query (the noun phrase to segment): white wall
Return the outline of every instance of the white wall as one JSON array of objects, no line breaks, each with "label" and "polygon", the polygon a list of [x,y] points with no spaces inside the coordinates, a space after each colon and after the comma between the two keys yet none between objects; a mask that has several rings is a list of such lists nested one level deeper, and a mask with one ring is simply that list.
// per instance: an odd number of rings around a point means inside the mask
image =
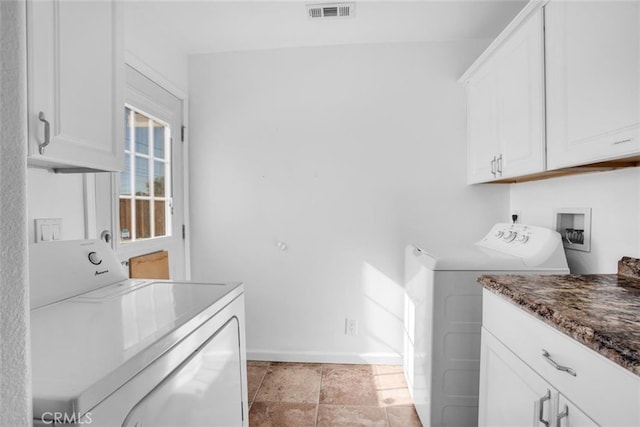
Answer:
[{"label": "white wall", "polygon": [[[290,49],[191,56],[189,71],[191,126],[191,201],[193,278],[204,280],[242,280],[246,287],[247,337],[249,357],[289,360],[353,361],[366,360],[398,362],[402,347],[404,245],[413,242],[427,247],[453,242],[476,240],[508,210],[508,186],[466,186],[465,89],[455,81],[483,48],[486,43],[459,43],[377,45]],[[359,320],[359,335],[345,336],[345,317]],[[275,244],[281,240],[289,250],[281,251]]]},{"label": "white wall", "polygon": [[571,176],[549,180],[511,185],[510,194],[510,207],[521,211],[522,222],[553,228],[555,224],[555,210],[559,208],[588,207],[592,208],[591,249],[589,253],[570,250],[566,251],[571,272],[577,274],[604,273],[615,273],[617,269],[617,261],[623,256],[640,257],[640,229],[639,225],[640,211],[640,168],[632,168],[622,170]]},{"label": "white wall", "polygon": [[30,425],[32,416],[29,329],[29,307],[26,214],[26,128],[26,46],[25,1],[2,1],[0,5],[0,38],[2,45],[0,52],[0,92],[2,96],[0,107],[0,240],[2,244],[0,251],[0,413],[2,417],[1,425]]}]

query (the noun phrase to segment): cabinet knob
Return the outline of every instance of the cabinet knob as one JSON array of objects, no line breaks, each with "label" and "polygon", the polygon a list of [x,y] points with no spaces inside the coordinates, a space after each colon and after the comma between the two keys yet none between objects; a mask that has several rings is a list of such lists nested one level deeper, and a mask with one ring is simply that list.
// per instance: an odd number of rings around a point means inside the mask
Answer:
[{"label": "cabinet knob", "polygon": [[44,142],[38,144],[39,152],[42,156],[43,155],[45,151],[45,147],[50,144],[50,124],[48,120],[46,120],[44,112],[40,111],[38,117],[40,121],[44,123]]}]

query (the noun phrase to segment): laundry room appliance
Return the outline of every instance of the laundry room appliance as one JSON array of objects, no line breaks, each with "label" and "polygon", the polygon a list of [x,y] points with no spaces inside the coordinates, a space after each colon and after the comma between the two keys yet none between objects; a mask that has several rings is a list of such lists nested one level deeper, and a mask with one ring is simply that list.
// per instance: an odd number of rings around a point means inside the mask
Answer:
[{"label": "laundry room appliance", "polygon": [[129,279],[112,249],[99,240],[45,242],[34,244],[30,247],[31,339],[34,425],[66,424],[100,426],[248,426],[243,286],[239,283],[202,283],[190,281],[148,280]]},{"label": "laundry room appliance", "polygon": [[568,274],[569,270],[560,235],[556,232],[545,228],[516,224],[500,223],[495,225],[483,239],[466,247],[429,249],[429,252],[413,245],[407,246],[405,253],[404,369],[407,381],[418,414],[424,426],[477,426],[482,303],[482,288],[475,279],[481,274]]}]

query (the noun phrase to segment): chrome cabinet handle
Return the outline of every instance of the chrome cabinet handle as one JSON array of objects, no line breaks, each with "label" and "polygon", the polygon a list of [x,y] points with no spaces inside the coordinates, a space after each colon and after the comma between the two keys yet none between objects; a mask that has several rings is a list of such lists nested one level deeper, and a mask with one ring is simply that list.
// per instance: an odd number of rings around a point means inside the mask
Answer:
[{"label": "chrome cabinet handle", "polygon": [[501,177],[502,175],[503,170],[502,172],[503,157],[501,153],[497,159],[497,173],[499,173]]},{"label": "chrome cabinet handle", "polygon": [[45,119],[45,114],[41,110],[38,117],[40,121],[44,123],[44,142],[38,145],[40,154],[43,155],[45,151],[45,147],[50,144],[50,125],[49,121]]},{"label": "chrome cabinet handle", "polygon": [[556,415],[556,427],[561,427],[562,421],[562,419],[569,416],[569,409],[567,405],[564,405],[564,410]]},{"label": "chrome cabinet handle", "polygon": [[577,376],[577,373],[572,368],[560,365],[552,359],[549,353],[544,349],[542,349],[542,354],[545,359],[549,363],[558,370],[565,372],[573,376]]},{"label": "chrome cabinet handle", "polygon": [[545,420],[544,417],[544,402],[549,400],[551,399],[551,395],[550,390],[547,390],[546,394],[540,398],[538,402],[539,406],[538,421],[542,423],[547,427],[549,427],[549,421]]},{"label": "chrome cabinet handle", "polygon": [[496,157],[494,156],[492,161],[491,162],[491,172],[494,177],[496,177]]}]

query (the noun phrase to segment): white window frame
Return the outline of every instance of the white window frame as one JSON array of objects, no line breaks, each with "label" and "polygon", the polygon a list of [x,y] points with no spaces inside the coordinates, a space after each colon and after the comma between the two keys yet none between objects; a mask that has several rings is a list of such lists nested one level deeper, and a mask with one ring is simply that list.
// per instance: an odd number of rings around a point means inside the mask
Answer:
[{"label": "white window frame", "polygon": [[[165,159],[155,158],[154,151],[155,146],[154,133],[149,124],[149,154],[135,152],[135,129],[133,123],[129,123],[128,129],[132,129],[130,137],[131,147],[125,147],[125,154],[129,154],[130,170],[130,196],[123,196],[120,192],[120,186],[118,186],[118,205],[121,199],[131,199],[131,228],[129,232],[131,236],[130,240],[123,241],[120,232],[120,227],[116,230],[119,235],[114,237],[120,245],[127,245],[147,240],[172,236],[173,183],[172,172],[171,125],[164,121],[130,103],[125,103],[124,107],[149,119],[165,127],[164,146]],[[149,210],[150,220],[150,237],[137,238],[136,221],[136,200],[146,200],[150,202]],[[136,157],[146,158],[148,162],[148,167],[150,187],[148,196],[138,196],[135,189]],[[156,236],[155,229],[155,201],[165,201],[165,235]],[[155,162],[164,162],[165,196],[156,197],[155,192],[154,180]],[[134,121],[134,113],[129,119]]]}]

